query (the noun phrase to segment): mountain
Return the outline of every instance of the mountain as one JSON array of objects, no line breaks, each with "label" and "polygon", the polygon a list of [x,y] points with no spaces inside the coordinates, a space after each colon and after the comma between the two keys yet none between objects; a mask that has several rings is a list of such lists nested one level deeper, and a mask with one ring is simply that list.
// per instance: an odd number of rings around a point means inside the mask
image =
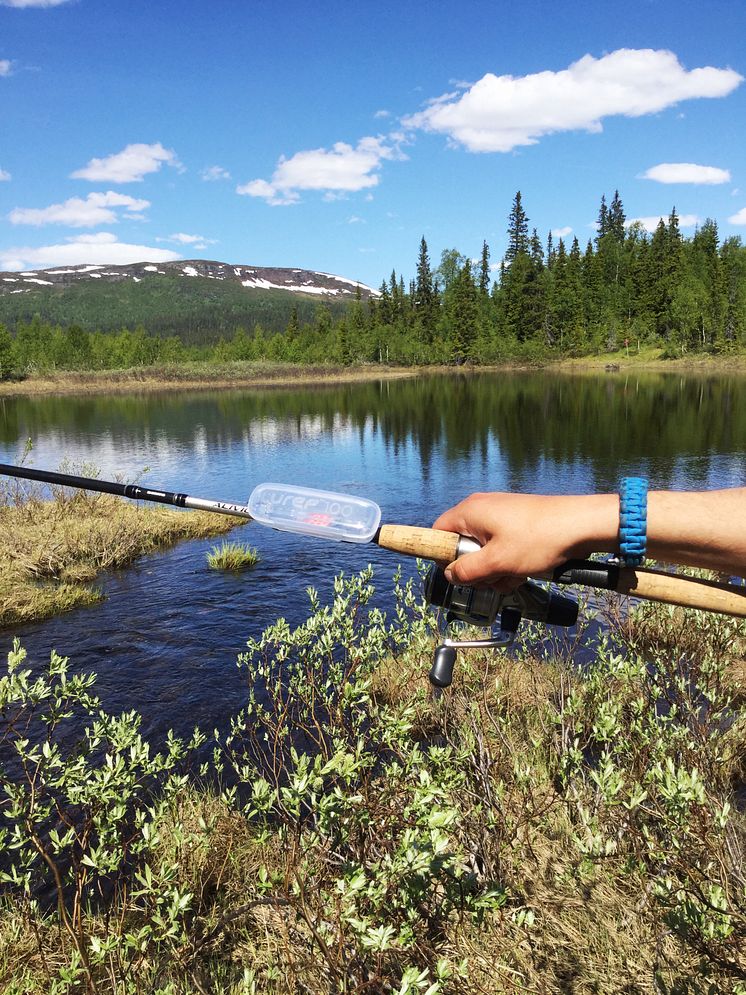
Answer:
[{"label": "mountain", "polygon": [[354,280],[330,274],[296,268],[257,267],[202,260],[183,260],[155,265],[147,262],[125,265],[85,265],[0,273],[0,321],[11,328],[38,315],[45,321],[66,326],[76,324],[89,331],[108,331],[141,325],[153,334],[178,335],[188,342],[208,342],[233,333],[240,325],[250,331],[257,323],[269,331],[283,330],[294,308],[301,323],[313,321],[319,304],[326,304],[336,317],[359,295],[364,302],[379,292]]}]

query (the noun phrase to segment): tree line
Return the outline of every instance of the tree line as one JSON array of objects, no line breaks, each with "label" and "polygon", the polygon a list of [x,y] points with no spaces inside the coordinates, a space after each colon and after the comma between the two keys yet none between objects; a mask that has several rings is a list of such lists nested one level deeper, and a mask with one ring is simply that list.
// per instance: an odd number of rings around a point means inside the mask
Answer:
[{"label": "tree line", "polygon": [[508,218],[508,249],[496,269],[492,267],[490,249],[485,240],[479,260],[472,260],[455,249],[443,250],[438,266],[432,266],[425,237],[421,239],[414,277],[407,283],[395,271],[381,284],[379,296],[364,302],[359,294],[343,315],[335,317],[328,305],[318,304],[312,321],[300,321],[295,307],[283,332],[267,332],[259,323],[250,329],[239,326],[232,335],[208,345],[189,345],[179,336],[153,334],[141,326],[116,332],[89,332],[77,325],[55,326],[37,316],[27,322],[18,322],[12,333],[0,324],[0,378],[59,369],[112,369],[193,361],[268,360],[301,363],[487,364],[512,359],[538,360],[656,346],[672,357],[698,351],[729,352],[746,346],[746,249],[738,236],[720,240],[716,221],[706,219],[689,239],[682,235],[675,207],[651,234],[638,223],[628,224],[618,190],[609,203],[602,196],[595,234],[582,249],[576,236],[568,243],[549,234],[544,242],[530,225],[519,191],[515,195]]}]

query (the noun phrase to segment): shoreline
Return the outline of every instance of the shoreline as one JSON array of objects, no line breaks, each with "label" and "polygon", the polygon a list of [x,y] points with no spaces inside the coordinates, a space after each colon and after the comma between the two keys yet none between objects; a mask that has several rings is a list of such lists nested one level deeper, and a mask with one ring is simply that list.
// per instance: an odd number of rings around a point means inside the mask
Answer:
[{"label": "shoreline", "polygon": [[238,519],[230,519],[204,511],[193,511],[188,514],[174,508],[147,507],[110,495],[81,491],[69,496],[63,488],[57,488],[51,500],[42,500],[33,489],[30,493],[10,482],[0,485],[0,629],[6,632],[14,626],[40,622],[75,608],[92,604],[104,599],[96,581],[106,571],[126,568],[146,554],[164,550],[182,541],[223,537],[240,523]]},{"label": "shoreline", "polygon": [[461,374],[470,376],[485,373],[551,372],[564,374],[677,373],[685,375],[746,374],[746,355],[724,356],[695,356],[678,359],[661,359],[658,350],[631,357],[617,354],[559,360],[545,363],[510,362],[480,366],[310,366],[276,365],[243,363],[221,364],[209,369],[208,364],[100,372],[72,372],[31,378],[22,381],[0,382],[0,398],[26,396],[56,396],[222,390],[248,388],[259,389],[356,384],[385,380],[412,379],[422,376]]},{"label": "shoreline", "polygon": [[0,383],[0,398],[19,396],[52,396],[143,393],[186,391],[227,390],[245,388],[270,389],[277,387],[338,385],[370,382],[383,379],[390,380],[416,377],[422,373],[422,367],[350,367],[297,367],[286,365],[245,370],[238,368],[234,370],[221,366],[216,368],[214,377],[210,377],[204,369],[195,370],[193,376],[184,375],[187,369],[172,368],[157,371],[152,369],[122,371],[120,375],[111,376],[111,370],[104,373],[71,373],[48,377],[30,378],[25,381]]}]

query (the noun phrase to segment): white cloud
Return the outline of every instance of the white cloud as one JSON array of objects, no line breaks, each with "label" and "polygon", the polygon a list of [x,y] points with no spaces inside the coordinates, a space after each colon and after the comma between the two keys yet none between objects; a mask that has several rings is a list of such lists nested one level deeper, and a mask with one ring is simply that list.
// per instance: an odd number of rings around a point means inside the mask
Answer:
[{"label": "white cloud", "polygon": [[48,8],[58,6],[70,0],[0,0],[0,5],[15,8]]},{"label": "white cloud", "polygon": [[[642,228],[648,232],[654,232],[662,219],[668,225],[669,214],[632,218],[625,220],[625,227],[629,227],[635,224],[639,224]],[[699,224],[701,220],[697,215],[692,214],[678,215],[678,223],[680,228],[689,228],[694,227]]]},{"label": "white cloud", "polygon": [[228,170],[218,165],[213,165],[202,170],[200,175],[203,180],[208,181],[229,180],[231,179],[231,175]]},{"label": "white cloud", "polygon": [[7,59],[0,59],[0,77],[5,77],[10,75],[12,70],[12,62]]},{"label": "white cloud", "polygon": [[746,225],[746,208],[743,208],[735,214],[729,217],[728,220],[729,223],[735,225]]},{"label": "white cloud", "polygon": [[170,242],[175,244],[186,245],[199,250],[206,249],[208,245],[217,244],[217,240],[206,238],[200,235],[195,235],[181,232],[172,234],[167,238],[157,238],[156,241],[161,242]]},{"label": "white cloud", "polygon": [[202,236],[183,233],[175,233],[168,238],[172,241],[181,244],[193,244],[201,242],[213,242],[215,241],[206,239]]},{"label": "white cloud", "polygon": [[0,182],[9,181],[11,180],[11,174],[5,170],[0,167]]},{"label": "white cloud", "polygon": [[615,115],[636,117],[661,111],[685,99],[726,96],[744,80],[735,70],[705,67],[687,71],[671,51],[621,49],[597,59],[587,54],[561,72],[546,71],[521,77],[486,75],[462,94],[453,92],[437,98],[424,110],[404,119],[405,126],[443,133],[473,152],[508,152],[520,146],[536,144],[542,136],[557,132],[577,130],[601,132],[603,118]]},{"label": "white cloud", "polygon": [[690,163],[662,163],[650,168],[639,176],[643,179],[648,179],[667,184],[683,183],[712,185],[728,183],[731,179],[731,171],[721,168]]},{"label": "white cloud", "polygon": [[73,227],[91,227],[118,221],[117,213],[113,208],[127,208],[127,217],[133,217],[132,212],[140,212],[150,207],[150,201],[137,199],[111,191],[103,193],[91,193],[85,198],[71,198],[64,202],[37,209],[31,208],[15,208],[8,216],[11,223],[38,226],[50,224],[61,224]]},{"label": "white cloud", "polygon": [[86,166],[72,173],[70,177],[98,182],[124,183],[141,181],[145,175],[159,170],[164,163],[177,168],[182,168],[173,150],[168,150],[159,143],[151,144],[135,143],[127,146],[122,151],[103,158],[92,158]]},{"label": "white cloud", "polygon": [[0,269],[9,271],[65,265],[98,264],[122,265],[138,262],[164,262],[182,258],[179,254],[169,250],[119,242],[114,234],[104,232],[78,236],[60,244],[37,247],[16,247],[0,252]]},{"label": "white cloud", "polygon": [[237,193],[266,199],[269,204],[280,205],[292,204],[299,200],[299,190],[310,190],[324,191],[327,199],[334,199],[338,196],[376,186],[379,182],[378,170],[384,160],[406,158],[395,144],[389,144],[381,137],[363,137],[355,147],[339,141],[329,150],[323,148],[298,152],[288,159],[281,157],[270,181],[258,178],[236,188]]},{"label": "white cloud", "polygon": [[551,230],[553,237],[564,238],[571,234],[574,228],[567,226],[563,227],[557,228]]}]

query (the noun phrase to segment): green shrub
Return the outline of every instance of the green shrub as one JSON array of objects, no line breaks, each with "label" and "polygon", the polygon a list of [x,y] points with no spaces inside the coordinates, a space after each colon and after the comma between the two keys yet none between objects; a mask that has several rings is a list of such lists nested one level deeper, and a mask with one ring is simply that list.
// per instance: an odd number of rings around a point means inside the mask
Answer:
[{"label": "green shrub", "polygon": [[[559,653],[536,655],[539,626],[529,626],[512,654],[461,653],[453,688],[436,697],[426,680],[435,634],[434,618],[410,585],[396,582],[397,606],[393,621],[371,606],[371,571],[336,581],[332,604],[322,605],[312,589],[308,619],[294,629],[280,618],[238,660],[247,681],[247,702],[194,777],[184,775],[181,765],[205,739],[197,733],[189,745],[170,737],[157,752],[141,739],[138,715],[108,716],[92,693],[93,675],[77,675],[55,654],[45,672],[33,671],[16,643],[0,686],[2,876],[7,896],[0,920],[0,989],[16,995],[46,992],[189,993],[363,992],[435,995],[514,991],[745,993],[744,819],[734,799],[743,789],[744,721],[730,690],[724,646],[741,647],[745,627],[732,621],[649,606],[602,645],[583,674]],[[700,637],[681,653],[675,625]],[[53,908],[39,900],[45,887],[56,896]]]}]

